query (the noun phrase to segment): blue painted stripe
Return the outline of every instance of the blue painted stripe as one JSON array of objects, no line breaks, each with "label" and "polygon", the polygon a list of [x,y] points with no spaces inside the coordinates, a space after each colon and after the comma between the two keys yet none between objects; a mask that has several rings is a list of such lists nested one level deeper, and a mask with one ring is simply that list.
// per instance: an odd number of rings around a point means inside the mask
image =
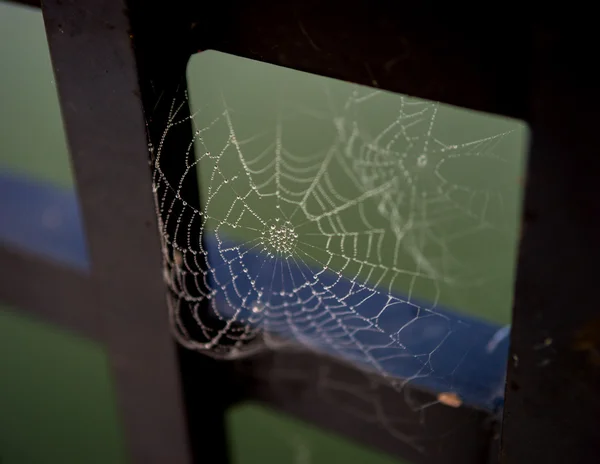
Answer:
[{"label": "blue painted stripe", "polygon": [[[211,287],[222,289],[214,295],[220,312],[226,316],[236,312],[238,320],[269,328],[283,337],[294,339],[301,337],[320,350],[372,369],[375,360],[382,371],[394,377],[410,380],[409,384],[416,384],[436,392],[455,392],[468,404],[486,409],[494,409],[501,405],[508,350],[507,328],[437,306],[421,301],[398,294],[393,295],[358,286],[349,279],[330,271],[315,270],[298,261],[270,258],[232,241],[211,234],[204,237],[212,270]],[[269,293],[267,306],[261,304],[258,292]],[[367,325],[378,314],[376,331]],[[253,307],[265,308],[258,313],[251,312]],[[324,327],[325,337],[314,327]],[[305,281],[311,284],[303,287]]]},{"label": "blue painted stripe", "polygon": [[[460,395],[464,402],[479,407],[490,409],[501,406],[505,371],[508,353],[508,327],[502,327],[440,307],[431,312],[401,302],[385,310],[391,315],[379,322],[384,334],[364,331],[361,341],[367,347],[387,340],[393,336],[407,348],[408,357],[393,357],[382,364],[388,373],[403,378],[421,373],[413,382],[435,391],[452,391]],[[75,192],[25,178],[3,174],[0,178],[0,240],[12,245],[50,258],[82,270],[89,270],[89,262],[79,208]],[[214,271],[213,280],[225,286],[225,290],[216,295],[220,305],[249,308],[256,297],[246,276],[242,268],[260,270],[260,276],[271,276],[278,271],[276,261],[265,263],[265,257],[254,252],[239,253],[240,247],[238,243],[219,241],[212,235],[205,238]],[[368,293],[353,290],[345,301],[366,317],[386,304],[387,297],[381,294],[370,296],[368,303],[360,303]],[[325,273],[320,275],[318,286],[331,286],[332,292],[347,296],[351,283],[346,279],[339,279],[335,273]],[[315,344],[318,349],[359,362],[363,355],[349,348],[341,351],[315,337]],[[314,269],[297,269],[292,271],[292,279],[282,279],[281,291],[288,292],[306,275],[315,275]],[[306,314],[306,305],[291,304],[284,309],[302,325],[302,316]],[[279,331],[283,336],[292,335],[288,325],[280,324]],[[248,310],[240,316],[245,320],[253,321],[253,314]],[[231,281],[232,273],[238,275],[235,293]],[[387,356],[383,350],[376,354],[379,359]],[[242,304],[238,295],[247,295],[247,300]],[[310,295],[300,296],[305,302]],[[427,307],[427,303],[423,302],[418,306]],[[394,295],[401,301],[403,295]],[[359,320],[347,322],[360,324]],[[278,314],[272,314],[273,322]]]},{"label": "blue painted stripe", "polygon": [[0,178],[0,240],[8,244],[82,270],[89,269],[89,261],[78,201],[73,190],[58,188],[51,184],[16,175],[1,173]]}]

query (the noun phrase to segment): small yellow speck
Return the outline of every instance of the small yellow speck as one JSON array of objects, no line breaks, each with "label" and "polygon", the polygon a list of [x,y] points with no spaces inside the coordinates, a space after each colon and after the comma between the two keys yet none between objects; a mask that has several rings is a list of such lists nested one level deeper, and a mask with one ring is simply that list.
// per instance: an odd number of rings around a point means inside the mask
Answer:
[{"label": "small yellow speck", "polygon": [[457,408],[462,405],[462,401],[456,393],[452,392],[443,392],[438,394],[437,398],[439,402],[447,406]]}]

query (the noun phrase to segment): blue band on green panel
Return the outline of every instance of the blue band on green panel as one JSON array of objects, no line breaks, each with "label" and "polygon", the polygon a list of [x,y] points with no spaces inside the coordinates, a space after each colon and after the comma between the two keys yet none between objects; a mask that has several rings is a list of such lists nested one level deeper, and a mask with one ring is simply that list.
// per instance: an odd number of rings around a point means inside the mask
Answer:
[{"label": "blue band on green panel", "polygon": [[[393,358],[386,370],[391,374],[403,378],[414,376],[416,371],[420,374],[409,382],[437,392],[452,391],[458,394],[466,404],[493,410],[502,403],[505,367],[508,353],[508,328],[437,306],[435,313],[425,317],[419,317],[409,309],[394,312],[394,317],[386,321],[390,328],[410,322],[409,330],[402,330],[403,343],[409,347],[413,356]],[[0,194],[4,200],[0,203],[0,240],[81,269],[88,269],[89,263],[77,200],[74,192],[23,178],[3,175],[0,179]],[[212,259],[224,259],[225,255],[218,252],[216,247],[227,248],[223,243],[219,243],[208,234],[204,239]],[[248,250],[243,261],[248,268],[265,266],[264,258]],[[213,262],[214,278],[219,279],[219,273],[229,274],[230,268],[223,263]],[[251,321],[251,314],[242,315],[242,320]],[[377,306],[376,298],[371,298],[369,304]],[[328,352],[328,346],[314,347]],[[237,285],[244,286],[243,279],[239,279]],[[301,310],[292,306],[288,311]],[[222,304],[236,304],[231,301]]]},{"label": "blue band on green panel", "polygon": [[78,202],[73,190],[60,188],[50,184],[32,180],[23,176],[9,175],[5,173],[0,175],[0,240],[6,243],[49,258],[82,270],[88,269],[89,262]]}]

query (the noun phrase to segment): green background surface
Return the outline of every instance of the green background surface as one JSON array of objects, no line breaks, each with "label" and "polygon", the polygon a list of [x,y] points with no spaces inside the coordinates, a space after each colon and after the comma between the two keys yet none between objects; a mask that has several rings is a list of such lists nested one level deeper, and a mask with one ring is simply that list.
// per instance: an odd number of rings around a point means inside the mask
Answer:
[{"label": "green background surface", "polygon": [[0,1],[0,57],[2,65],[0,92],[1,115],[0,126],[0,170],[24,174],[35,179],[47,181],[59,187],[73,187],[73,180],[54,79],[41,11],[31,8],[17,6]]},{"label": "green background surface", "polygon": [[[502,324],[510,323],[513,284],[521,200],[521,187],[528,136],[526,125],[520,121],[440,104],[431,131],[427,112],[419,123],[408,127],[405,133],[415,141],[410,144],[401,137],[396,140],[393,156],[361,155],[357,141],[348,155],[343,143],[337,145],[341,154],[327,165],[327,179],[317,176],[341,124],[348,140],[355,126],[366,141],[372,139],[397,120],[403,97],[385,91],[347,109],[346,103],[355,90],[361,98],[373,91],[346,83],[211,51],[193,55],[188,66],[188,85],[194,128],[198,133],[195,142],[202,197],[208,217],[207,228],[221,238],[255,246],[264,222],[278,218],[282,222],[295,214],[290,222],[299,236],[295,256],[317,271],[329,262],[328,268],[369,283],[424,302],[425,308],[433,304]],[[284,191],[306,192],[316,178],[320,197],[310,195],[305,202],[308,210],[317,213],[322,202],[330,212],[335,206],[327,205],[324,192],[335,200],[334,190],[348,199],[358,199],[364,191],[351,182],[346,167],[367,162],[373,165],[367,173],[380,175],[375,187],[391,179],[399,181],[393,201],[405,224],[412,214],[423,227],[408,228],[398,248],[390,219],[378,211],[379,196],[362,199],[363,212],[355,205],[335,214],[348,232],[343,253],[339,237],[328,243],[321,230],[334,231],[326,220],[321,221],[322,229],[281,198],[297,199]],[[389,269],[394,267],[413,272],[418,271],[417,258],[441,276],[433,279],[389,272],[381,279],[382,269],[360,264],[367,262]],[[381,256],[375,257],[375,247],[364,232],[372,228],[384,230]],[[472,143],[501,133],[507,133],[491,150]],[[438,174],[457,187],[448,198],[436,194],[441,184]],[[276,193],[276,170],[280,173],[280,198],[255,195],[249,177],[263,195]],[[254,214],[243,213],[241,221],[234,221],[244,210],[237,198],[242,196]],[[428,164],[421,169],[415,162],[428,147]],[[439,141],[461,147],[441,154]],[[400,132],[397,127],[382,138],[382,146]],[[426,108],[429,103],[412,98],[412,108]],[[441,200],[427,203],[420,201],[422,192]],[[291,161],[287,155],[276,156],[276,151],[285,149],[300,161]],[[359,232],[358,247],[353,248],[350,232]],[[228,142],[232,129],[241,149]],[[341,255],[358,258],[347,267]],[[396,163],[404,153],[403,170]],[[365,214],[371,227],[360,217]],[[407,125],[418,118],[404,120]]]},{"label": "green background surface", "polygon": [[272,463],[277,464],[327,464],[340,463],[363,464],[409,464],[405,461],[399,461],[352,443],[334,434],[322,431],[317,428],[255,404],[244,404],[233,409],[228,416],[228,427],[231,432],[231,453],[234,463],[241,464]]},{"label": "green background surface", "polygon": [[0,306],[0,463],[5,464],[92,463],[105,464],[110,463],[119,464],[125,462],[121,430],[118,421],[107,356],[100,346],[47,324],[43,324],[15,313],[12,309]]}]

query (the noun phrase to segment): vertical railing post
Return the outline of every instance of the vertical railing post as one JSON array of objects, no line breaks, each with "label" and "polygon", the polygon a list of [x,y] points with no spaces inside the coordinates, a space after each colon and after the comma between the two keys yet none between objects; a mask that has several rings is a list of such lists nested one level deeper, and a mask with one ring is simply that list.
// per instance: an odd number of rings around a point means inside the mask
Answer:
[{"label": "vertical railing post", "polygon": [[[80,309],[96,320],[111,359],[118,403],[131,462],[140,463],[190,463],[194,461],[190,448],[178,359],[174,342],[170,334],[166,301],[166,287],[162,279],[160,242],[152,192],[145,116],[154,108],[147,108],[156,96],[150,90],[149,79],[158,79],[151,85],[167,85],[159,78],[170,72],[168,64],[157,59],[167,50],[150,48],[175,32],[174,16],[177,10],[175,5],[162,5],[169,13],[159,18],[160,11],[121,0],[48,0],[42,5],[51,54],[84,222],[91,262],[92,293],[87,306]],[[217,405],[207,409],[202,419],[206,425],[194,439],[209,444],[212,456],[223,456],[210,462],[225,462],[226,454],[221,403],[209,397],[206,404]],[[156,53],[158,73],[151,75],[141,57]],[[144,24],[161,25],[154,30],[155,40],[149,40]],[[208,388],[198,388],[193,394],[200,396],[211,394]],[[211,378],[202,385],[216,385],[216,380]]]},{"label": "vertical railing post", "polygon": [[523,236],[519,256],[502,438],[501,462],[508,464],[569,464],[594,462],[600,454],[600,325],[600,312],[597,293],[600,259],[600,152],[597,141],[598,136],[599,74],[591,58],[595,53],[596,41],[589,28],[583,25],[580,18],[571,21],[562,17],[552,20],[539,16],[537,25],[532,25],[535,34],[530,95],[530,118],[532,141],[528,170],[522,229]]}]

